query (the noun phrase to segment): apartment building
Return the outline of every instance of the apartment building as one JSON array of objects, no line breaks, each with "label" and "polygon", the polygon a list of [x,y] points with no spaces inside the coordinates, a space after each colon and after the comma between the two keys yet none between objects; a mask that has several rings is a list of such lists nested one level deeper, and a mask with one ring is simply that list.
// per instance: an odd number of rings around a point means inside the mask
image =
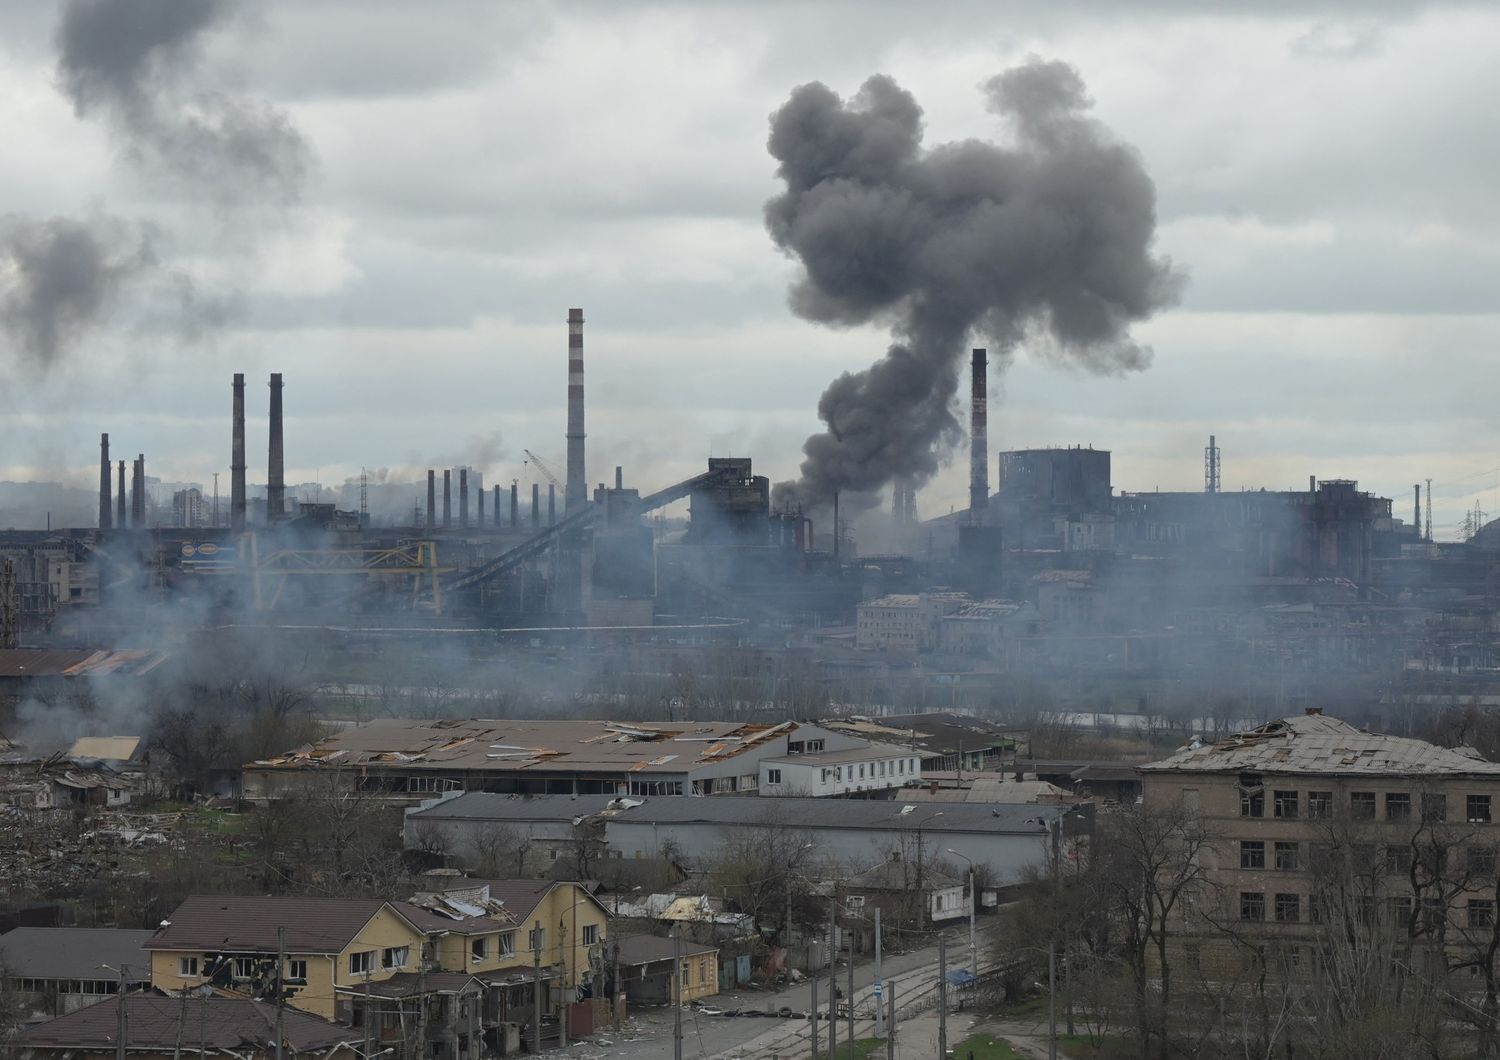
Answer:
[{"label": "apartment building", "polygon": [[932,593],[928,594],[892,594],[858,605],[856,609],[856,647],[863,650],[903,653],[928,652],[936,646],[942,617],[961,609],[968,600],[960,593]]},{"label": "apartment building", "polygon": [[1500,831],[1500,766],[1465,748],[1445,748],[1418,740],[1370,733],[1314,710],[1211,743],[1197,741],[1166,759],[1138,767],[1147,809],[1180,809],[1205,838],[1205,884],[1185,906],[1184,941],[1190,960],[1227,959],[1236,944],[1278,943],[1291,961],[1327,950],[1332,924],[1359,923],[1442,951],[1449,956],[1486,946],[1496,934],[1496,870]]}]

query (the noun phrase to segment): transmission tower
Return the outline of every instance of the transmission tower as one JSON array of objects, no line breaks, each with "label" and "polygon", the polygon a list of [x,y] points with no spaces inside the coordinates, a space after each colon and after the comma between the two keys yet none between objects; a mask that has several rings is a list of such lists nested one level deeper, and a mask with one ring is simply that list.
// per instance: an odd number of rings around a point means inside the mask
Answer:
[{"label": "transmission tower", "polygon": [[1217,446],[1215,436],[1210,435],[1209,444],[1204,450],[1205,488],[1205,493],[1219,493],[1221,488],[1221,449]]}]

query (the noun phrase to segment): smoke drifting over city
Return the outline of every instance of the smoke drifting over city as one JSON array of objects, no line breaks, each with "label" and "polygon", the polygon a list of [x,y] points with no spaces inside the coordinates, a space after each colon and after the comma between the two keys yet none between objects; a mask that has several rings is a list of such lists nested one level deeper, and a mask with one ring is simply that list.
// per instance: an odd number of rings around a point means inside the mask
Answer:
[{"label": "smoke drifting over city", "polygon": [[[225,28],[236,14],[230,4],[189,0],[74,0],[65,6],[56,34],[58,88],[72,104],[77,118],[103,123],[127,168],[168,196],[212,206],[215,250],[226,255],[245,250],[244,239],[224,236],[243,216],[253,212],[258,222],[283,213],[301,194],[312,158],[304,140],[281,109],[203,86],[204,50],[210,35]],[[48,370],[103,323],[129,309],[148,329],[192,340],[224,321],[226,296],[203,293],[185,271],[171,265],[161,247],[174,241],[159,220],[130,219],[95,210],[86,216],[39,218],[11,214],[0,221],[0,323],[10,346],[32,367]]]},{"label": "smoke drifting over city", "polygon": [[970,335],[982,335],[1006,360],[1021,344],[1096,373],[1146,368],[1151,351],[1131,341],[1128,328],[1174,300],[1181,278],[1153,251],[1155,189],[1137,154],[1086,114],[1090,102],[1078,72],[1064,63],[1033,60],[990,79],[983,87],[991,112],[1011,123],[1016,139],[1009,147],[974,140],[923,147],[922,108],[890,76],[872,76],[849,102],[818,82],[800,86],[773,116],[769,146],[787,190],[766,205],[766,223],[775,242],[805,268],[790,292],[790,306],[805,319],[840,327],[889,321],[895,342],[871,368],[841,375],[823,393],[817,410],[827,429],[806,439],[800,480],[778,486],[779,498],[810,508],[826,505],[837,491],[868,495],[896,478],[926,482],[962,433],[954,408],[961,356]]}]

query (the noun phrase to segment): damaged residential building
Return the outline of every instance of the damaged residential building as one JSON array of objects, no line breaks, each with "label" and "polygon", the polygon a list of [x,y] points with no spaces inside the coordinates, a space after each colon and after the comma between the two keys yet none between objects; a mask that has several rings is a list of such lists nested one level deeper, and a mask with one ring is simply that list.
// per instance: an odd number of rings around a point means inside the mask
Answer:
[{"label": "damaged residential building", "polygon": [[[1500,941],[1496,905],[1497,856],[1500,852],[1500,766],[1471,751],[1365,731],[1312,710],[1213,742],[1197,740],[1165,759],[1139,767],[1145,808],[1182,813],[1200,823],[1208,845],[1202,915],[1190,917],[1182,946],[1191,965],[1211,974],[1240,965],[1256,950],[1278,954],[1282,968],[1338,947],[1348,925],[1385,930],[1410,943],[1412,961],[1455,967],[1479,959]],[[1465,973],[1455,973],[1455,989],[1471,989]]]},{"label": "damaged residential building", "polygon": [[633,724],[593,721],[442,720],[383,719],[344,729],[317,743],[274,758],[248,763],[243,770],[244,797],[257,801],[284,797],[332,775],[396,802],[416,802],[451,790],[516,794],[620,795],[624,796],[754,794],[761,787],[762,763],[769,759],[864,747],[866,742],[816,726],[790,722],[768,725],[715,722],[658,722]]}]

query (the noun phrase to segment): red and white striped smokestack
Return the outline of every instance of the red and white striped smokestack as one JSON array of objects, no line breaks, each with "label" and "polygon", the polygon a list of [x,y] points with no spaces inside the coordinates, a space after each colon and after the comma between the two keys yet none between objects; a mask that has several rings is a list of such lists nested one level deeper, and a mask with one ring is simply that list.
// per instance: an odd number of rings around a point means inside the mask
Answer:
[{"label": "red and white striped smokestack", "polygon": [[113,510],[111,500],[111,469],[109,453],[109,434],[101,433],[101,456],[98,503],[99,507],[98,518],[98,529],[111,529],[113,520]]},{"label": "red and white striped smokestack", "polygon": [[270,377],[270,414],[267,492],[267,522],[277,522],[285,517],[284,451],[283,420],[283,378],[281,373],[272,373]]},{"label": "red and white striped smokestack", "polygon": [[245,382],[243,373],[234,373],[232,379],[232,438],[231,471],[230,527],[234,531],[244,531],[246,522],[246,458],[245,435]]},{"label": "red and white striped smokestack", "polygon": [[587,484],[585,462],[583,327],[584,321],[582,308],[570,308],[568,316],[568,394],[565,511],[570,513],[580,509],[587,501]]},{"label": "red and white striped smokestack", "polygon": [[970,521],[972,525],[983,525],[989,497],[987,444],[987,353],[985,349],[977,348],[972,351],[971,372],[972,378],[971,401],[971,456]]}]

